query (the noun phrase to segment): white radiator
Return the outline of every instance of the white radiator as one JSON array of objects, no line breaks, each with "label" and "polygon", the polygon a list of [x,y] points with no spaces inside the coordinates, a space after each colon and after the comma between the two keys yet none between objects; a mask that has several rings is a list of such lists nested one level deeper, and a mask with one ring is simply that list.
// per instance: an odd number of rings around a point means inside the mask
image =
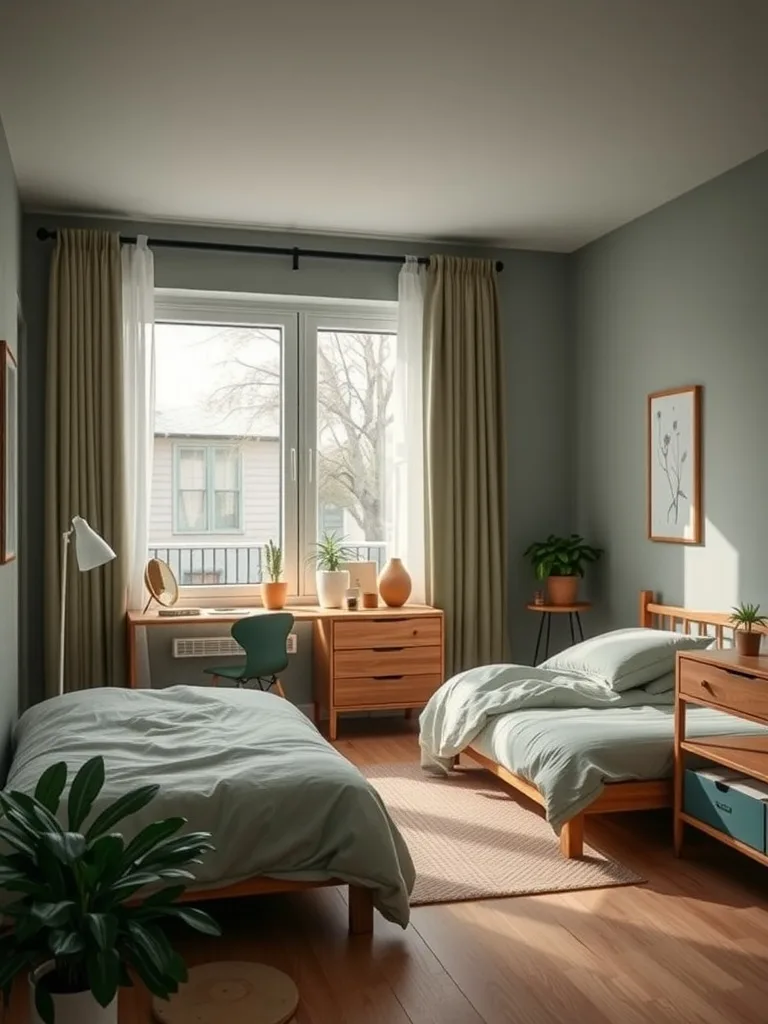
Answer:
[{"label": "white radiator", "polygon": [[[173,658],[202,658],[232,656],[243,656],[243,650],[237,642],[230,636],[221,637],[201,637],[173,638]],[[297,637],[295,633],[288,634],[286,648],[288,654],[295,654],[297,650]]]}]

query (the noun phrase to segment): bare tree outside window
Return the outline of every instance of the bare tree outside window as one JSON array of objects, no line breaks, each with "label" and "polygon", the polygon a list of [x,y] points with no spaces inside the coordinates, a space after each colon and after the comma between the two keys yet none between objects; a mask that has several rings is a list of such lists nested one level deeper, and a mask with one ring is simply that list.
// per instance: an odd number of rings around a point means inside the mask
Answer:
[{"label": "bare tree outside window", "polygon": [[[394,336],[388,333],[320,330],[317,337],[318,469],[318,505],[336,506],[347,511],[367,542],[386,541],[386,511],[388,452],[387,432],[393,421],[392,405],[395,365]],[[220,417],[223,426],[230,419],[249,434],[278,432],[280,416],[280,346],[270,331],[229,327],[217,329],[212,338],[221,354],[219,361],[220,378],[207,401],[208,413]],[[255,337],[260,339],[258,360],[249,357]],[[275,356],[264,356],[264,342],[272,344]]]}]

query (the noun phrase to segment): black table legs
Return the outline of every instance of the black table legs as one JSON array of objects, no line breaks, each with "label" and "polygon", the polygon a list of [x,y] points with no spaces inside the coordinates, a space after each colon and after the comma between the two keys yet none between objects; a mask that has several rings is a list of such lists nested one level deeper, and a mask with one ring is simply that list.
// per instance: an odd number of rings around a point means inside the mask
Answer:
[{"label": "black table legs", "polygon": [[[534,666],[538,664],[540,647],[545,628],[545,619],[546,621],[546,633],[544,643],[544,655],[545,661],[549,656],[552,613],[548,611],[541,613],[541,620],[537,636],[533,664]],[[585,639],[579,612],[575,612],[568,612],[568,617],[571,640],[572,645],[577,642],[576,636],[577,632],[581,642]]]}]

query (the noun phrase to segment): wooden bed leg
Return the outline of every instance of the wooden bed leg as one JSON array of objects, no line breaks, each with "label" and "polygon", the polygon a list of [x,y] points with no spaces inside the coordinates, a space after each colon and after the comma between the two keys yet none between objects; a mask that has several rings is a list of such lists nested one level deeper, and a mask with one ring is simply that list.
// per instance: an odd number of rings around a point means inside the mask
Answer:
[{"label": "wooden bed leg", "polygon": [[371,934],[373,930],[373,890],[364,887],[349,885],[348,891],[349,901],[349,935]]},{"label": "wooden bed leg", "polygon": [[584,814],[582,813],[564,824],[561,830],[560,837],[560,847],[562,855],[569,859],[579,858],[583,856],[584,828]]}]

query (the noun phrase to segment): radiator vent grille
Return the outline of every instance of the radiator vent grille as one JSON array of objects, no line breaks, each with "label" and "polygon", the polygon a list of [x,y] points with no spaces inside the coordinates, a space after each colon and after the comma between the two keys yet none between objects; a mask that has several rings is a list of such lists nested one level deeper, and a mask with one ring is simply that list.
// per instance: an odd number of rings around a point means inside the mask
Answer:
[{"label": "radiator vent grille", "polygon": [[[173,658],[199,658],[239,656],[243,656],[243,650],[233,638],[226,636],[222,637],[207,637],[173,638]],[[295,654],[297,650],[297,638],[295,633],[290,633],[287,639],[287,654]]]}]

